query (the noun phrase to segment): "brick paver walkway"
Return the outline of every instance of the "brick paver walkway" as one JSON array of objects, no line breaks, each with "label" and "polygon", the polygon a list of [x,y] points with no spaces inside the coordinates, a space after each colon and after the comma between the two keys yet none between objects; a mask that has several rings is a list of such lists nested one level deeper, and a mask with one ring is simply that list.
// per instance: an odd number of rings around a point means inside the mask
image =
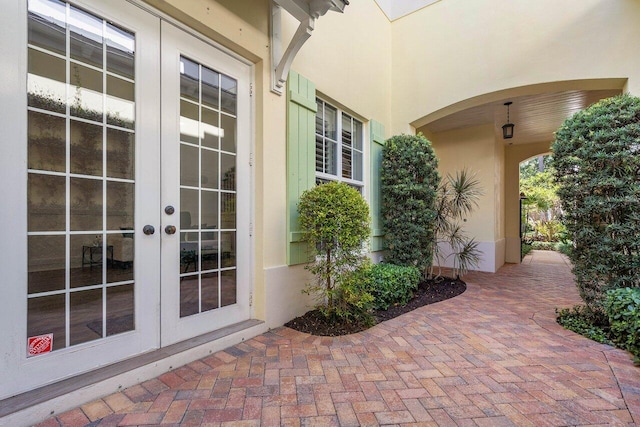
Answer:
[{"label": "brick paver walkway", "polygon": [[594,342],[562,329],[555,322],[554,307],[567,307],[579,302],[570,270],[562,255],[534,251],[521,265],[505,265],[497,274],[473,273],[465,277],[469,288],[461,296],[416,310],[361,333],[339,338],[315,337],[283,327],[130,388],[45,421],[40,426],[176,424],[181,426],[230,425],[356,426],[361,425],[490,426],[632,425],[640,420],[640,368],[634,368],[627,353]]}]

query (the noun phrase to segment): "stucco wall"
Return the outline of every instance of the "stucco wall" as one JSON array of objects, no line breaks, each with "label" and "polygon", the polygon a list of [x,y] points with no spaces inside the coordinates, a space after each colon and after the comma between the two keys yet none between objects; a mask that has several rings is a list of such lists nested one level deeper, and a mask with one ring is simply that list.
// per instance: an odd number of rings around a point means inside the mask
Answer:
[{"label": "stucco wall", "polygon": [[393,22],[393,58],[392,115],[393,133],[408,132],[410,123],[420,128],[422,118],[457,103],[487,94],[524,86],[581,79],[629,78],[625,89],[632,93],[640,94],[640,56],[635,51],[636,40],[640,40],[640,3],[636,0],[540,0],[535,2],[503,0],[446,0],[437,3]]},{"label": "stucco wall", "polygon": [[472,172],[481,183],[483,194],[479,200],[478,207],[467,220],[464,225],[466,229],[480,241],[494,241],[496,236],[496,216],[495,211],[496,193],[495,164],[497,160],[496,153],[493,126],[487,125],[439,133],[431,135],[431,140],[436,154],[439,159],[439,170],[443,178],[450,172],[454,176],[456,171],[467,169]]},{"label": "stucco wall", "polygon": [[[391,24],[373,1],[351,1],[343,14],[330,12],[318,20],[312,36],[302,48],[291,67],[314,82],[318,91],[322,96],[338,103],[343,107],[366,120],[374,119],[386,125],[387,135],[390,135],[391,99]],[[289,31],[294,30],[289,19]]]},{"label": "stucco wall", "polygon": [[504,189],[503,168],[504,162],[504,150],[502,140],[497,140],[495,136],[495,130],[493,125],[485,125],[437,133],[424,133],[432,142],[436,154],[439,159],[439,170],[443,178],[448,174],[455,176],[456,171],[466,169],[473,173],[480,182],[483,193],[478,202],[478,206],[463,224],[466,232],[480,243],[481,249],[485,253],[478,269],[484,271],[496,271],[504,262],[504,250],[502,241],[504,237],[504,215],[498,207],[502,204]]}]

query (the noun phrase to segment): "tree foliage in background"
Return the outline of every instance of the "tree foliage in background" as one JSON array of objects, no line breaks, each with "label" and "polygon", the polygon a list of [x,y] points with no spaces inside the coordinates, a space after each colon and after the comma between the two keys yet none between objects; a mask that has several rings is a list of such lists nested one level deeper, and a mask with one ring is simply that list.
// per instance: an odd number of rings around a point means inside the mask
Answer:
[{"label": "tree foliage in background", "polygon": [[574,246],[570,256],[574,266],[573,270],[581,297],[591,310],[602,312],[607,290],[628,287],[640,286],[640,99],[626,94],[601,101],[567,119],[556,133],[556,139],[552,146],[556,181],[559,185],[558,193],[562,204],[564,222]]},{"label": "tree foliage in background", "polygon": [[[522,162],[520,163],[519,168],[519,174],[521,180],[525,180],[545,171],[549,171],[552,167],[552,155],[541,155]],[[542,158],[542,161],[539,159]]]},{"label": "tree foliage in background", "polygon": [[[441,267],[447,259],[453,257],[453,273],[458,278],[472,268],[478,265],[481,253],[475,240],[467,236],[460,222],[466,219],[478,205],[478,201],[482,193],[479,181],[468,170],[463,170],[456,172],[455,176],[449,175],[438,185],[435,207],[434,237],[432,249],[435,262],[438,266],[438,276],[441,272]],[[434,266],[430,265],[430,276],[434,277]],[[447,252],[443,251],[443,245],[446,245]]]},{"label": "tree foliage in background", "polygon": [[397,265],[417,267],[424,274],[432,263],[432,246],[434,239],[434,229],[436,192],[440,179],[437,169],[438,162],[430,142],[421,135],[398,135],[387,140],[382,152],[381,189],[381,210],[388,252],[385,262]]},{"label": "tree foliage in background", "polygon": [[552,155],[537,157],[521,163],[520,168],[520,193],[526,196],[522,203],[523,224],[527,225],[524,231],[525,235],[525,241],[529,243],[533,241],[555,242],[563,237],[565,229],[558,219],[561,212],[560,200],[557,194],[558,186],[554,179],[554,170],[552,166]]},{"label": "tree foliage in background", "polygon": [[372,296],[358,288],[359,282],[356,278],[361,268],[367,268],[364,244],[370,234],[368,205],[359,192],[344,183],[333,182],[317,186],[303,193],[298,204],[299,222],[303,235],[302,240],[308,242],[310,247],[315,249],[314,262],[305,267],[316,276],[316,283],[308,285],[306,292],[313,294],[318,302],[318,308],[327,317],[335,316],[349,321],[352,317],[358,317],[358,313],[366,313],[367,304],[372,302]]},{"label": "tree foliage in background", "polygon": [[[554,180],[553,170],[545,170],[529,177],[520,179],[520,192],[525,194],[526,198],[523,202],[523,206],[527,206],[537,211],[542,212],[537,219],[552,219],[560,206],[560,201],[557,195],[558,186]],[[547,215],[550,210],[551,214]]]}]

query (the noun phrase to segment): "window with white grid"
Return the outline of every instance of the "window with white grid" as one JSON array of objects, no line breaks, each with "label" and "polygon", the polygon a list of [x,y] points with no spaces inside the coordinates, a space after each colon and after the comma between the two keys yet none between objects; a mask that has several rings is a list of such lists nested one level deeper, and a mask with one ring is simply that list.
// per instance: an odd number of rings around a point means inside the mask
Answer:
[{"label": "window with white grid", "polygon": [[317,99],[316,127],[315,131],[316,141],[316,182],[321,183],[331,181],[340,181],[348,184],[362,192],[364,155],[363,148],[363,124],[348,114],[320,99]]}]

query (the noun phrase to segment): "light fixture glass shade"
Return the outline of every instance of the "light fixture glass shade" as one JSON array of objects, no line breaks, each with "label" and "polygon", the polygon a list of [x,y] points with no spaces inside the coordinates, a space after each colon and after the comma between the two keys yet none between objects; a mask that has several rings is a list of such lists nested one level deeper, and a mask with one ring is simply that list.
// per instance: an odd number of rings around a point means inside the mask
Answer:
[{"label": "light fixture glass shade", "polygon": [[503,139],[510,139],[513,137],[514,131],[514,124],[511,123],[509,119],[509,108],[512,103],[513,102],[509,101],[504,103],[504,104],[507,108],[507,122],[506,124],[502,126],[503,134]]},{"label": "light fixture glass shade", "polygon": [[502,126],[503,134],[503,139],[510,139],[513,137],[514,131],[514,124],[510,123],[508,123]]}]

